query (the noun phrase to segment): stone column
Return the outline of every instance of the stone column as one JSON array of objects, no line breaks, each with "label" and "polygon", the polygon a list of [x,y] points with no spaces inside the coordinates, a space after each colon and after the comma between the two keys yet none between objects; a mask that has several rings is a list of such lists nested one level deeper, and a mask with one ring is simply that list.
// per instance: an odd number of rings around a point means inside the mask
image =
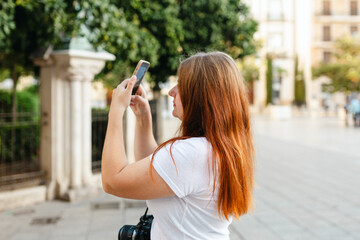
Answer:
[{"label": "stone column", "polygon": [[87,196],[89,188],[92,192],[95,179],[91,170],[91,118],[90,85],[95,75],[102,70],[106,60],[114,60],[114,56],[108,53],[69,49],[71,50],[53,51],[48,59],[35,59],[35,63],[41,67],[41,112],[42,116],[41,125],[41,148],[40,146],[41,167],[46,173],[47,187],[48,192],[47,194],[48,200],[57,197],[72,201]]},{"label": "stone column", "polygon": [[44,171],[47,182],[47,198],[50,199],[54,198],[55,194],[56,182],[56,177],[57,175],[56,170],[59,168],[55,165],[57,164],[56,158],[55,151],[56,144],[52,144],[55,142],[54,136],[56,118],[54,117],[56,108],[52,107],[56,102],[56,95],[54,94],[56,87],[56,83],[54,70],[53,65],[53,61],[50,57],[49,59],[35,59],[35,64],[41,67],[40,73],[41,77],[40,93],[42,101],[41,102],[41,120],[40,122],[41,126],[40,139],[41,137],[40,156],[40,161],[41,169]]},{"label": "stone column", "polygon": [[83,124],[83,130],[82,140],[83,138],[82,153],[84,162],[83,163],[82,181],[84,185],[91,183],[92,179],[92,165],[91,161],[87,161],[86,159],[92,159],[92,151],[91,147],[92,141],[91,143],[92,137],[92,130],[91,125],[92,127],[91,114],[91,81],[83,81],[82,84],[82,100],[83,106],[82,111],[82,115],[84,119],[90,119],[90,121],[84,121]]},{"label": "stone column", "polygon": [[82,109],[81,81],[81,76],[78,75],[71,78],[70,81],[70,112],[68,112],[70,116],[70,139],[68,139],[71,144],[70,147],[70,165],[71,169],[70,180],[70,188],[80,188],[82,185],[82,160],[84,162],[82,149],[84,141],[82,134],[85,129],[82,129],[82,123],[89,119],[83,119],[84,117],[82,114]]}]

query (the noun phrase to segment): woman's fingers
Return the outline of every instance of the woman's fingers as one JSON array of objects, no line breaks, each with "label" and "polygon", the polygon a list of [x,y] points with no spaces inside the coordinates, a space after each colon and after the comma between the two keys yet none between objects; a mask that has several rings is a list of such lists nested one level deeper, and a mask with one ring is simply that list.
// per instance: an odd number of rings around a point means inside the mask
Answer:
[{"label": "woman's fingers", "polygon": [[136,95],[132,95],[131,98],[131,105],[134,105],[136,103],[142,104],[146,104],[147,103],[147,99],[146,92],[142,86],[140,85],[139,85]]},{"label": "woman's fingers", "polygon": [[136,95],[132,95],[131,98],[130,104],[131,106],[135,106],[136,101],[135,96]]},{"label": "woman's fingers", "polygon": [[147,100],[142,97],[143,96],[137,95],[132,95],[131,98],[131,102],[134,103],[142,104],[146,104]]},{"label": "woman's fingers", "polygon": [[135,84],[136,80],[136,76],[134,74],[131,78],[127,79],[126,79],[119,84],[114,90],[123,90],[132,91],[133,88]]},{"label": "woman's fingers", "polygon": [[131,93],[135,84],[136,80],[137,79],[135,75],[133,75],[129,80],[126,86],[126,91]]},{"label": "woman's fingers", "polygon": [[117,86],[113,91],[112,100],[113,100],[111,104],[110,109],[119,109],[123,111],[128,107],[131,101],[131,93],[136,81],[136,76],[132,76],[130,79],[126,79]]},{"label": "woman's fingers", "polygon": [[139,95],[132,95],[130,104],[131,108],[136,116],[139,116],[145,114],[150,111],[148,100]]},{"label": "woman's fingers", "polygon": [[126,89],[126,85],[127,87],[129,80],[130,82],[130,79],[126,79],[124,80],[119,84],[118,85],[116,88],[116,90],[120,89],[118,90],[122,89],[122,90]]},{"label": "woman's fingers", "polygon": [[142,85],[139,85],[139,87],[137,91],[137,94],[135,95],[139,95],[143,97],[144,98],[146,98],[146,92],[144,88],[143,89]]}]

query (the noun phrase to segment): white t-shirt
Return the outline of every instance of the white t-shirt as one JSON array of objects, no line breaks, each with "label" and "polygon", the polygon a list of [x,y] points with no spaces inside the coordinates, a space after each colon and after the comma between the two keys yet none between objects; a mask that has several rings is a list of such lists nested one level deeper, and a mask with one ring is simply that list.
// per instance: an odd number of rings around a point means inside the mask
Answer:
[{"label": "white t-shirt", "polygon": [[217,204],[218,189],[214,189],[216,194],[212,195],[213,185],[213,176],[212,171],[208,164],[211,157],[211,146],[204,137],[199,137],[176,141],[172,146],[171,150],[175,165],[170,154],[170,144],[158,151],[155,155],[153,163],[154,168],[157,172],[174,192],[176,196],[160,199],[148,200],[147,203],[149,210],[154,216],[151,231],[151,240],[181,240],[190,239],[213,240],[229,240],[229,234],[228,227],[232,220],[232,217],[228,220],[224,217],[220,217],[218,213]]}]

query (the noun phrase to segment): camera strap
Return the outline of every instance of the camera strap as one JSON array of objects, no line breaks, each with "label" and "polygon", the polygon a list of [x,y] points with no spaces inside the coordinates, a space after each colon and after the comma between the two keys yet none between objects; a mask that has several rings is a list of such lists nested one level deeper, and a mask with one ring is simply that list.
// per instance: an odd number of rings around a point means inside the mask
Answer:
[{"label": "camera strap", "polygon": [[148,209],[147,207],[146,210],[144,214],[144,217],[147,215]]},{"label": "camera strap", "polygon": [[147,215],[148,209],[149,208],[147,208],[144,214],[140,219],[141,223],[143,221],[150,221],[148,220],[152,221],[154,217],[152,216],[154,215]]}]

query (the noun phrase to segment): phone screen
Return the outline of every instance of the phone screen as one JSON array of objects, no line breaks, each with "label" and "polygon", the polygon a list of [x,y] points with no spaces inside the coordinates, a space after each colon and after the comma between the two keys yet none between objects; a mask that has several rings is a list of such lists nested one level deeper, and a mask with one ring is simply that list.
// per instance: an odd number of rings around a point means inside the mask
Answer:
[{"label": "phone screen", "polygon": [[140,85],[141,82],[147,70],[148,64],[144,63],[140,66],[140,67],[136,75],[137,79],[137,81],[135,85],[136,86]]},{"label": "phone screen", "polygon": [[139,68],[136,74],[137,80],[135,84],[133,89],[132,94],[133,95],[135,94],[141,82],[145,75],[145,73],[146,73],[149,66],[149,63],[145,62],[143,62]]}]

